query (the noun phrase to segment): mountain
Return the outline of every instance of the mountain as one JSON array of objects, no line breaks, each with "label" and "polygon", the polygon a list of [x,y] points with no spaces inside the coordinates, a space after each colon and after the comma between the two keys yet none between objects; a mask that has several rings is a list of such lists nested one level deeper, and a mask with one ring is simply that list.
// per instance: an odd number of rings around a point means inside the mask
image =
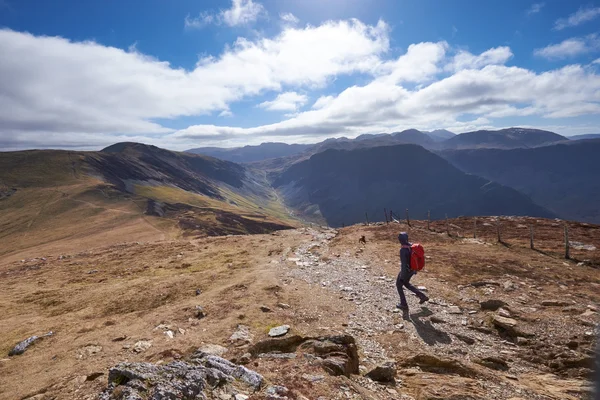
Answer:
[{"label": "mountain", "polygon": [[443,148],[448,149],[487,148],[497,148],[501,149],[524,148],[537,147],[568,140],[567,138],[552,132],[537,129],[515,128],[509,128],[496,131],[482,130],[464,133],[455,136],[443,142]]},{"label": "mountain", "polygon": [[568,137],[568,139],[573,140],[579,140],[596,139],[600,139],[600,134],[584,134],[582,135],[577,135]]},{"label": "mountain", "polygon": [[245,163],[258,161],[295,155],[301,153],[312,145],[277,143],[264,143],[254,146],[247,146],[235,148],[224,148],[212,147],[196,148],[187,150],[188,153],[201,154],[217,158],[228,161],[239,163]]},{"label": "mountain", "polygon": [[600,152],[600,139],[595,140],[574,141],[536,148],[504,150],[494,149],[481,149],[446,151],[439,153],[461,170],[483,177],[513,188],[531,197],[536,203],[565,218],[596,223],[600,223],[600,164],[596,161]]},{"label": "mountain", "polygon": [[425,133],[433,139],[434,141],[441,142],[456,136],[456,134],[450,131],[443,129],[440,129],[429,132],[423,132]]},{"label": "mountain", "polygon": [[36,249],[41,252],[48,248],[64,247],[70,249],[97,243],[116,243],[132,236],[142,240],[153,240],[184,236],[197,236],[269,232],[290,227],[294,222],[279,201],[277,193],[271,188],[264,173],[238,164],[205,156],[171,151],[135,143],[118,143],[99,152],[79,152],[54,150],[9,152],[0,152],[0,256],[6,257],[10,254],[16,258],[21,251]]},{"label": "mountain", "polygon": [[410,129],[400,132],[396,132],[391,134],[395,141],[395,143],[411,144],[415,144],[429,149],[437,147],[435,141],[427,134],[415,129]]},{"label": "mountain", "polygon": [[366,211],[371,221],[382,221],[384,208],[395,210],[400,216],[407,207],[414,218],[425,218],[429,209],[433,218],[443,218],[446,214],[451,217],[462,215],[526,215],[550,217],[554,214],[535,204],[527,197],[515,190],[463,172],[452,166],[449,162],[417,145],[399,145],[357,149],[349,151],[329,150],[314,155],[307,160],[295,164],[277,177],[273,184],[283,196],[288,206],[297,210],[306,218],[323,219],[332,227],[364,221]]}]

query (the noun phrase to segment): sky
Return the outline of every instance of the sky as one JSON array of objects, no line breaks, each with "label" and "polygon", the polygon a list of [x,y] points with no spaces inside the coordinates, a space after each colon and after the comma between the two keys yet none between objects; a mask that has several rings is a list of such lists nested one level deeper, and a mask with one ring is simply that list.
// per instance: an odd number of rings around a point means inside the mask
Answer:
[{"label": "sky", "polygon": [[137,141],[176,150],[207,146],[231,147],[264,142],[313,143],[332,137],[353,137],[366,133],[394,132],[412,128],[423,130],[448,129],[456,133],[516,126],[541,128],[565,135],[600,133],[600,3],[572,0],[568,1],[382,0],[85,0],[0,0],[0,151],[36,148],[99,149],[116,142]]}]

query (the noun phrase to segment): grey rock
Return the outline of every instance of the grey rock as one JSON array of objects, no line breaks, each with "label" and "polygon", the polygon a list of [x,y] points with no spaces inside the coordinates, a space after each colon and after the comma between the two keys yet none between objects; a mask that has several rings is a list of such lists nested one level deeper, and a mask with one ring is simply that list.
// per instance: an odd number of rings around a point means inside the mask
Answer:
[{"label": "grey rock", "polygon": [[271,308],[270,308],[266,306],[262,305],[261,307],[260,305],[260,310],[263,312],[267,313],[272,311]]},{"label": "grey rock", "polygon": [[491,300],[487,300],[480,303],[481,309],[484,310],[495,311],[507,304],[504,301],[495,299],[489,299]]},{"label": "grey rock", "polygon": [[450,306],[448,309],[448,313],[451,314],[462,314],[462,313],[461,309],[457,306]]},{"label": "grey rock", "polygon": [[140,340],[134,344],[133,351],[137,353],[143,352],[144,351],[148,349],[152,346],[152,341],[142,340]]},{"label": "grey rock", "polygon": [[197,305],[195,308],[195,310],[196,318],[201,319],[206,317],[207,315],[205,311],[202,306]]},{"label": "grey rock", "polygon": [[227,353],[228,349],[225,347],[219,345],[213,344],[204,344],[198,349],[198,353],[199,352],[211,355],[222,356]]},{"label": "grey rock", "polygon": [[543,300],[541,303],[542,306],[549,307],[561,307],[565,306],[572,305],[572,302],[565,301],[561,300]]},{"label": "grey rock", "polygon": [[290,329],[290,325],[284,325],[276,327],[275,327],[269,330],[269,336],[274,337],[279,337],[284,335],[288,333]]},{"label": "grey rock", "polygon": [[380,365],[379,365],[372,370],[366,374],[367,377],[375,381],[380,382],[394,382],[395,380],[396,368],[396,364],[394,360],[389,360]]},{"label": "grey rock", "polygon": [[238,325],[235,332],[230,336],[229,341],[233,343],[251,343],[253,339],[253,337],[249,330],[249,327],[248,327],[244,325]]},{"label": "grey rock", "polygon": [[11,356],[20,355],[24,353],[27,349],[29,347],[39,340],[45,338],[43,337],[48,337],[53,336],[54,333],[51,331],[45,335],[41,336],[32,336],[24,340],[19,343],[10,351],[8,355]]}]

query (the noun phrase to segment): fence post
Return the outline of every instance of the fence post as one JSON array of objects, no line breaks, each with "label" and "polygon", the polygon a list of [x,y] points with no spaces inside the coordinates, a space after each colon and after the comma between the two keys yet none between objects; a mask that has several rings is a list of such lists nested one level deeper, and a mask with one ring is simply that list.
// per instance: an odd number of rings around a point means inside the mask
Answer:
[{"label": "fence post", "polygon": [[566,222],[565,222],[564,226],[564,230],[565,248],[565,259],[570,259],[570,250],[569,239],[568,226]]},{"label": "fence post", "polygon": [[532,224],[531,223],[529,227],[530,233],[530,248],[533,249],[534,249],[534,229]]},{"label": "fence post", "polygon": [[498,243],[502,243],[501,232],[500,224],[500,220],[498,219],[496,220],[497,234],[497,239]]},{"label": "fence post", "polygon": [[427,229],[430,230],[430,210],[428,210]]},{"label": "fence post", "polygon": [[369,224],[368,218],[368,214],[369,213],[365,212],[366,223],[367,227]]},{"label": "fence post", "polygon": [[475,218],[474,221],[473,234],[473,238],[475,239],[477,238],[476,234],[477,222],[477,218]]},{"label": "fence post", "polygon": [[450,236],[449,225],[449,223],[447,214],[445,214],[446,226],[446,232],[448,236]]},{"label": "fence post", "polygon": [[390,218],[390,222],[393,222],[393,213],[392,209],[390,209],[390,213],[389,214]]},{"label": "fence post", "polygon": [[410,222],[408,208],[406,210],[406,221],[408,226],[410,227]]},{"label": "fence post", "polygon": [[388,217],[387,210],[388,209],[384,208],[384,212],[386,224],[390,223],[388,221]]}]

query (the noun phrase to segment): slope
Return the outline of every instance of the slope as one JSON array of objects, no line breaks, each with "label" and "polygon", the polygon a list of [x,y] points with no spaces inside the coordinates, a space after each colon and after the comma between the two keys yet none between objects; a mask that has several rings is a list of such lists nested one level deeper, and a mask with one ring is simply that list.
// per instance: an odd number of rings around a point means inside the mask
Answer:
[{"label": "slope", "polygon": [[440,157],[416,145],[400,145],[343,151],[330,150],[314,155],[308,160],[295,164],[281,174],[274,182],[289,206],[300,211],[306,217],[323,218],[330,226],[338,226],[364,221],[367,212],[371,221],[383,221],[385,208],[400,211],[408,207],[415,218],[423,218],[430,209],[432,218],[463,215],[519,215],[550,216],[554,215],[535,204],[528,198],[515,190],[478,177],[465,174]]},{"label": "slope", "polygon": [[600,140],[583,140],[564,143],[532,149],[522,149],[504,150],[490,149],[447,151],[439,153],[445,158],[463,171],[481,176],[514,188],[529,196],[537,203],[565,218],[600,223],[600,211],[598,207],[600,200],[600,168],[596,160],[600,152]]},{"label": "slope", "polygon": [[188,153],[200,154],[209,156],[232,162],[241,163],[245,163],[295,155],[304,151],[311,145],[278,143],[262,143],[259,145],[234,148],[204,147],[187,150]]},{"label": "slope", "polygon": [[269,232],[275,229],[285,228],[294,223],[267,182],[264,173],[208,157],[172,152],[154,147],[129,143],[112,146],[101,152],[33,151],[0,153],[0,256],[16,258],[58,249],[70,250],[131,240],[145,241],[177,237],[181,235],[213,235]]}]

